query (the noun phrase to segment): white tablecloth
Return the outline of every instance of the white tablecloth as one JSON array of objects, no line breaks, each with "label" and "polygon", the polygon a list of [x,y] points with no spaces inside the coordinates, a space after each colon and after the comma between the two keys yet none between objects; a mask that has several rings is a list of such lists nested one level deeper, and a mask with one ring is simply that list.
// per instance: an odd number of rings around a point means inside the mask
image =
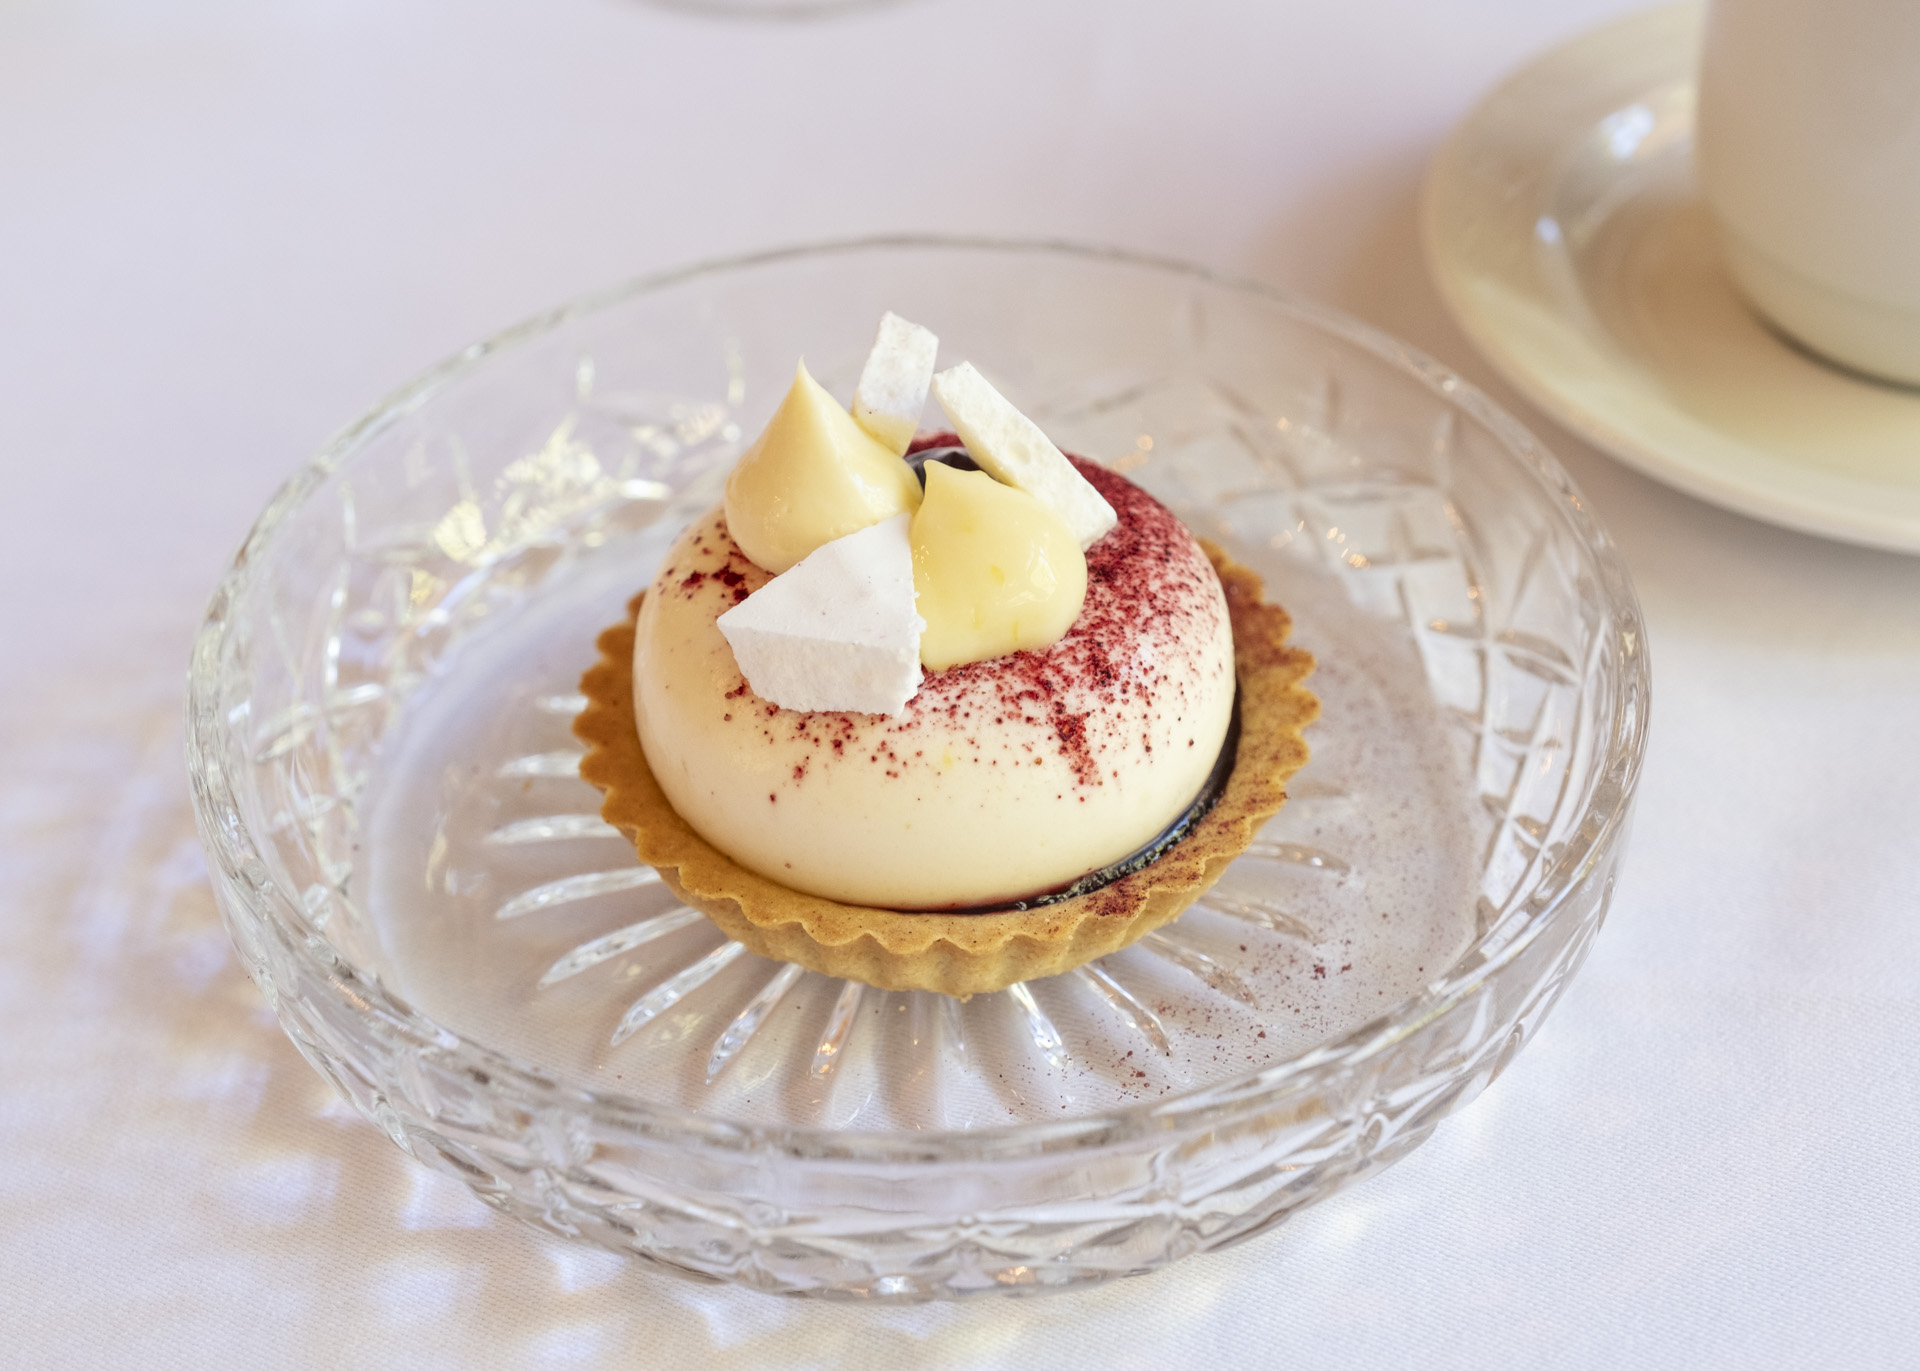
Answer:
[{"label": "white tablecloth", "polygon": [[[1414,199],[1428,155],[1482,89],[1534,51],[1624,8],[1617,1],[911,0],[799,24],[713,19],[627,0],[16,1],[0,9],[0,1113],[0,1363],[30,1366],[577,1365],[853,1366],[1772,1365],[1913,1363],[1920,1358],[1920,1033],[1920,563],[1782,533],[1679,496],[1598,456],[1495,383],[1445,316],[1417,255]],[[178,729],[187,646],[206,594],[255,512],[296,461],[390,387],[470,340],[562,298],[644,270],[772,243],[908,228],[1070,236],[1177,254],[1300,289],[1406,337],[1488,387],[1548,439],[1619,539],[1647,607],[1655,675],[1653,736],[1631,852],[1608,927],[1546,1031],[1486,1095],[1402,1165],[1249,1244],[1146,1278],[1053,1298],[910,1308],[831,1307],[690,1284],[520,1227],[410,1161],[335,1100],[282,1036],[225,945],[191,831]]]}]

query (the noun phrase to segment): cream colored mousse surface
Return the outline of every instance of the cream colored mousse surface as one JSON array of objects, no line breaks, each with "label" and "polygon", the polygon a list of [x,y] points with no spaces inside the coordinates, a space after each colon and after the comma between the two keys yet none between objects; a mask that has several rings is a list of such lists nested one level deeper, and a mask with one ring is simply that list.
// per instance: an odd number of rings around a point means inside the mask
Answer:
[{"label": "cream colored mousse surface", "polygon": [[637,618],[633,674],[636,722],[647,761],[671,805],[697,832],[736,861],[790,888],[846,903],[905,910],[936,910],[1005,903],[1055,890],[1137,851],[1175,820],[1198,796],[1227,736],[1235,691],[1231,630],[1221,585],[1200,546],[1170,512],[1118,474],[1075,461],[1119,515],[1120,524],[1087,550],[1088,590],[1079,620],[1053,647],[930,672],[901,716],[785,710],[752,694],[714,620],[772,578],[731,540],[720,508],[697,520],[671,548]]}]

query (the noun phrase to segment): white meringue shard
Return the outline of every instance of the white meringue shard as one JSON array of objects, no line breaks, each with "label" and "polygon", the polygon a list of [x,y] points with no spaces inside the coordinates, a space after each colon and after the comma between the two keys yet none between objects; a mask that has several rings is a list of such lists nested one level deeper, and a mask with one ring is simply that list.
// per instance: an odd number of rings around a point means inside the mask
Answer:
[{"label": "white meringue shard", "polygon": [[742,673],[757,696],[783,707],[800,711],[842,711],[899,716],[923,679],[918,655],[925,622],[916,611],[909,515],[901,514],[825,544],[716,619]]},{"label": "white meringue shard", "polygon": [[867,433],[897,455],[904,454],[916,435],[934,371],[938,345],[938,337],[928,330],[888,311],[882,316],[875,343],[865,363],[856,388],[851,411],[855,420]]},{"label": "white meringue shard", "polygon": [[1065,522],[1085,550],[1118,523],[1112,507],[1032,421],[1002,396],[969,362],[936,374],[931,389],[974,461],[996,480],[1027,492],[1049,507]]}]

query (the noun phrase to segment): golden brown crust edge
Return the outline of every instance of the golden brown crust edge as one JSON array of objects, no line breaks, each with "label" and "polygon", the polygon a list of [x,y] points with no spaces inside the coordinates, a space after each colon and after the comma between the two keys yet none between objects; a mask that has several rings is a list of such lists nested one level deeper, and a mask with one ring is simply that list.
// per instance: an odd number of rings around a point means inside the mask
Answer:
[{"label": "golden brown crust edge", "polygon": [[740,866],[697,834],[668,803],[645,760],[635,721],[632,674],[635,624],[642,596],[631,601],[627,619],[599,635],[600,660],[584,674],[580,687],[588,702],[573,728],[587,749],[579,773],[604,792],[602,818],[631,837],[641,861],[655,867],[671,890],[752,952],[887,989],[925,989],[962,997],[1061,972],[1120,949],[1179,915],[1212,884],[1286,799],[1285,783],[1308,759],[1302,729],[1319,714],[1319,702],[1301,683],[1315,665],[1309,652],[1285,644],[1292,624],[1284,609],[1263,603],[1261,580],[1210,542],[1199,540],[1223,584],[1232,626],[1242,725],[1233,769],[1219,801],[1186,838],[1152,864],[1095,892],[1033,910],[982,914],[907,913],[843,904],[794,891]]}]

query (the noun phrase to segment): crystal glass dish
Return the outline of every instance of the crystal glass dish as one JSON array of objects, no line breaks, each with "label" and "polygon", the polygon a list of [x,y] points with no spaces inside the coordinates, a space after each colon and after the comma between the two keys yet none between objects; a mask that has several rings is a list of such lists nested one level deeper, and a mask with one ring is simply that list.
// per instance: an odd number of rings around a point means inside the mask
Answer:
[{"label": "crystal glass dish", "polygon": [[[772,253],[651,278],[557,311],[475,347],[393,395],[301,470],[265,511],[215,596],[193,652],[188,762],[220,905],[242,959],[304,1055],[407,1153],[538,1226],[695,1273],[777,1291],[903,1299],[1053,1288],[1141,1271],[1246,1237],[1406,1152],[1496,1075],[1545,1016],[1601,923],[1621,855],[1646,735],[1648,672],[1639,608],[1614,550],[1564,473],[1526,431],[1446,370],[1343,316],[1183,265],[1057,245],[894,238]],[[1288,805],[1201,903],[1157,935],[1078,971],[968,1000],[878,991],[757,959],[682,906],[599,818],[568,727],[595,636],[648,581],[673,533],[717,499],[724,472],[784,391],[797,356],[844,397],[883,309],[933,326],[946,361],[975,360],[1065,448],[1114,464],[1262,575],[1320,665],[1310,683],[1325,705]]]}]

